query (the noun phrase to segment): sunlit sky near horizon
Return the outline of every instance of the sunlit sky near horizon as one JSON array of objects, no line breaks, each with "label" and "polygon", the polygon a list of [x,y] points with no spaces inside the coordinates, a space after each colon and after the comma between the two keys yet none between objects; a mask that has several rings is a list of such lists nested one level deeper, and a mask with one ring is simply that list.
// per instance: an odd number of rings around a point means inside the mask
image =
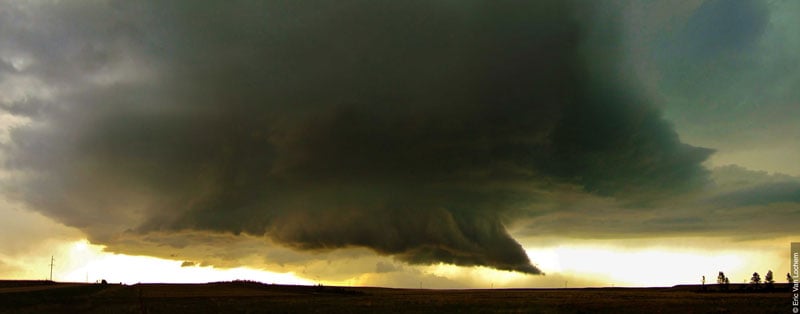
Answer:
[{"label": "sunlit sky near horizon", "polygon": [[46,279],[52,257],[54,281],[207,282],[243,279],[270,283],[442,288],[665,286],[716,282],[717,271],[724,271],[734,284],[749,280],[751,273],[773,271],[779,283],[789,269],[789,245],[800,240],[800,40],[800,0],[590,1],[256,1],[0,1],[0,218],[0,279]]}]

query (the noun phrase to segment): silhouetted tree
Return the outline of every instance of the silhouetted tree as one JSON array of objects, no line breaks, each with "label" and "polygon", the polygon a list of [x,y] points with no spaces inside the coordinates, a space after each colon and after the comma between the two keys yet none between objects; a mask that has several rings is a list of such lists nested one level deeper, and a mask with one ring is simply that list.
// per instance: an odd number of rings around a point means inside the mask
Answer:
[{"label": "silhouetted tree", "polygon": [[728,290],[728,279],[722,271],[719,271],[718,274],[717,279],[717,283],[720,291],[724,290]]},{"label": "silhouetted tree", "polygon": [[773,277],[773,272],[770,270],[769,269],[767,273],[765,276],[764,281],[767,288],[772,288],[774,282]]},{"label": "silhouetted tree", "polygon": [[787,273],[786,278],[787,278],[787,282],[791,284],[792,282],[793,284],[793,279],[790,273]]},{"label": "silhouetted tree", "polygon": [[754,272],[751,278],[751,280],[750,282],[753,287],[758,288],[761,281],[760,275],[756,272]]}]

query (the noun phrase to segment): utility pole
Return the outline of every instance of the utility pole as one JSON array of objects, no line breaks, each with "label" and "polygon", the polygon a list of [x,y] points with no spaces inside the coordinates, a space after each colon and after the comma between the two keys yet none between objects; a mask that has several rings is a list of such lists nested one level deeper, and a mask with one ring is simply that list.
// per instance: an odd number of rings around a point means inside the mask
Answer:
[{"label": "utility pole", "polygon": [[54,263],[54,258],[51,254],[51,263],[49,264],[50,268],[50,281],[52,281],[52,275]]}]

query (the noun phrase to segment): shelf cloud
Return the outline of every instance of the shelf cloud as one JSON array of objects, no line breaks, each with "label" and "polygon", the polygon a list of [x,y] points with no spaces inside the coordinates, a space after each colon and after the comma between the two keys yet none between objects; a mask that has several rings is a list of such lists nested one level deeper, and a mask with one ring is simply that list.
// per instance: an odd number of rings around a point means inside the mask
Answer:
[{"label": "shelf cloud", "polygon": [[[0,12],[0,34],[17,33],[12,45],[1,47],[0,76],[21,78],[18,88],[31,91],[31,97],[0,99],[4,109],[31,121],[12,130],[3,148],[5,167],[4,194],[34,210],[87,233],[93,242],[114,244],[119,234],[136,235],[176,232],[210,232],[261,236],[286,247],[309,252],[360,247],[413,264],[447,263],[540,274],[507,228],[524,211],[565,185],[595,197],[638,203],[690,192],[709,184],[708,171],[701,165],[713,150],[685,144],[631,77],[620,74],[617,50],[622,49],[617,16],[590,4],[565,1],[506,2],[458,1],[180,2],[110,1],[99,3],[69,2],[32,8],[20,5]],[[13,56],[30,63],[22,70],[10,61]],[[742,193],[742,202],[755,199]]]}]

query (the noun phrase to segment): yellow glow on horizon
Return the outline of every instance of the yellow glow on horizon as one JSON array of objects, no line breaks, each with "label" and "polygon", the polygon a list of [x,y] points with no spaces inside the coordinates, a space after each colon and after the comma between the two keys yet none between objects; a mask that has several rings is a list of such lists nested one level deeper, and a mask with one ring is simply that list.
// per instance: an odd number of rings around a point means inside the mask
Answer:
[{"label": "yellow glow on horizon", "polygon": [[[703,256],[698,254],[677,252],[666,252],[650,250],[630,252],[619,252],[585,249],[563,249],[558,252],[572,262],[565,263],[565,270],[576,272],[585,271],[592,266],[599,268],[593,272],[599,275],[606,275],[611,279],[625,284],[667,286],[678,284],[695,284],[699,282],[703,273],[712,272],[716,269],[738,269],[742,264],[741,258],[731,254],[715,257]],[[587,260],[592,261],[586,264]]]},{"label": "yellow glow on horizon", "polygon": [[754,253],[737,250],[730,250],[709,252],[696,249],[666,248],[662,247],[631,249],[605,246],[597,247],[575,245],[540,249],[528,249],[527,252],[531,259],[547,274],[567,274],[600,283],[600,286],[670,286],[682,284],[700,284],[702,276],[706,276],[706,284],[716,284],[717,271],[723,271],[730,278],[731,282],[741,282],[755,271],[762,273],[770,270],[781,270],[781,263],[775,263],[777,256],[766,254],[762,259],[753,259]]},{"label": "yellow glow on horizon", "polygon": [[109,282],[119,282],[127,284],[144,283],[202,283],[218,281],[243,280],[252,280],[267,283],[311,285],[311,281],[298,277],[293,272],[279,273],[242,267],[229,269],[220,269],[209,266],[197,266],[181,267],[182,261],[177,261],[144,256],[135,256],[103,252],[103,246],[91,244],[87,240],[83,239],[66,244],[67,251],[56,257],[56,265],[63,265],[58,272],[54,272],[54,280],[70,282],[94,282],[105,279]]},{"label": "yellow glow on horizon", "polygon": [[465,267],[442,263],[425,267],[425,272],[442,277],[464,281],[484,283],[480,286],[492,286],[503,287],[511,283],[525,279],[529,275],[517,272],[498,270],[485,267]]},{"label": "yellow glow on horizon", "polygon": [[286,268],[282,273],[244,267],[227,269],[204,266],[181,267],[183,261],[105,252],[103,247],[83,239],[62,242],[48,251],[13,259],[1,256],[6,264],[18,270],[3,273],[4,279],[42,279],[48,276],[50,251],[55,257],[53,280],[64,282],[94,282],[102,279],[129,284],[142,283],[200,283],[241,279],[269,283],[310,285],[365,286],[445,288],[550,288],[571,287],[600,286],[671,286],[681,284],[699,284],[705,275],[707,284],[715,284],[717,271],[724,271],[733,283],[742,283],[755,271],[763,274],[772,269],[779,281],[788,265],[784,247],[788,248],[788,239],[763,240],[746,242],[729,242],[713,240],[703,243],[694,240],[666,239],[654,242],[653,247],[622,240],[589,240],[559,241],[557,246],[541,246],[525,250],[532,262],[547,275],[537,276],[482,267],[465,267],[446,264],[424,265],[406,265],[388,273],[375,273],[368,270],[344,270],[353,272],[333,278],[320,277],[306,278],[301,268]]}]

